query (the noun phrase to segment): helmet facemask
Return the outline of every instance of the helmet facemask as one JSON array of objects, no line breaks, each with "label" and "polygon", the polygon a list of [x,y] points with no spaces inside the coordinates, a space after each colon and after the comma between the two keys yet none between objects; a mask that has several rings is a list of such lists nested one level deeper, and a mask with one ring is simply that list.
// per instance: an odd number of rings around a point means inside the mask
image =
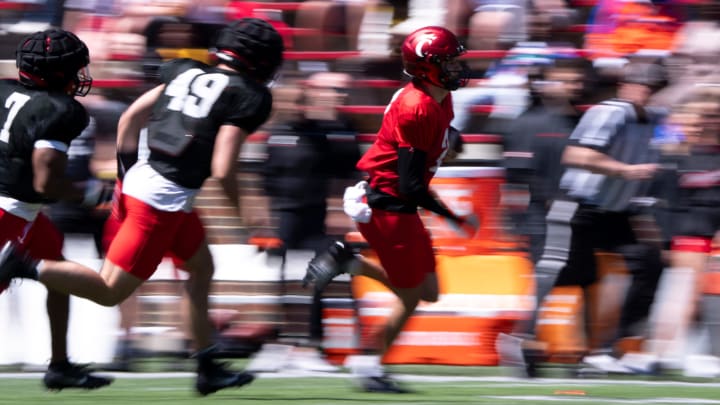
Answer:
[{"label": "helmet facemask", "polygon": [[74,79],[75,88],[74,91],[74,95],[83,97],[87,95],[92,87],[93,79],[90,74],[89,67],[85,66],[78,71],[76,76]]},{"label": "helmet facemask", "polygon": [[440,63],[440,75],[439,80],[444,88],[451,91],[456,90],[467,85],[470,75],[470,70],[467,64],[456,57]]}]

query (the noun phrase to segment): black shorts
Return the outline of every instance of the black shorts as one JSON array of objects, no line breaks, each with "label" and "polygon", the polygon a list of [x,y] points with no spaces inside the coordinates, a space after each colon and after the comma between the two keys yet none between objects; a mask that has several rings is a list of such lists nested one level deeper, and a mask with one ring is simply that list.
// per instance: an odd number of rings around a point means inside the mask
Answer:
[{"label": "black shorts", "polygon": [[599,210],[593,207],[580,205],[570,221],[571,235],[567,262],[558,275],[556,285],[571,285],[588,286],[596,282],[598,278],[597,273],[596,252],[601,251],[611,252],[624,245],[633,244],[637,242],[630,220],[632,215],[628,213],[618,213]]}]

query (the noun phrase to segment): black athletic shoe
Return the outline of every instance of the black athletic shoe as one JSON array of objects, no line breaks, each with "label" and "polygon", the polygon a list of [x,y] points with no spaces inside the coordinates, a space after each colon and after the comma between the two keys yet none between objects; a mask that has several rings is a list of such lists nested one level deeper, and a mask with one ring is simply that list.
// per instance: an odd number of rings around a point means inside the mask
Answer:
[{"label": "black athletic shoe", "polygon": [[17,248],[13,242],[9,241],[4,244],[0,250],[0,285],[4,285],[13,279],[18,278],[38,279],[38,274],[36,268],[38,261],[24,254],[18,252]]},{"label": "black athletic shoe", "polygon": [[114,380],[110,377],[101,376],[92,374],[90,369],[86,366],[73,364],[69,362],[64,362],[50,365],[43,379],[43,383],[48,390],[61,390],[66,388],[93,389],[97,389],[111,384]]},{"label": "black athletic shoe", "polygon": [[198,368],[196,383],[196,389],[198,393],[204,396],[226,388],[243,386],[252,382],[255,378],[254,374],[247,372],[232,372],[225,369],[224,365],[212,361]]},{"label": "black athletic shoe", "polygon": [[352,251],[345,247],[343,243],[339,242],[335,242],[324,252],[317,255],[309,262],[306,274],[303,279],[303,287],[306,287],[309,283],[314,283],[316,291],[321,291],[336,277],[341,274],[346,273],[349,264],[356,259]]},{"label": "black athletic shoe", "polygon": [[360,380],[360,389],[366,392],[373,393],[394,393],[398,394],[407,393],[411,393],[412,391],[404,387],[388,375],[386,374],[378,377],[362,377]]}]

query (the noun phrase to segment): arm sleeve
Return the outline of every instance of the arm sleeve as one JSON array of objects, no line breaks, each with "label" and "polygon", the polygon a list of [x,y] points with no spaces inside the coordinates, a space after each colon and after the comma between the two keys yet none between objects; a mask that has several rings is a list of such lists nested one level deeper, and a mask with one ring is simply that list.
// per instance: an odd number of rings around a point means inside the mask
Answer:
[{"label": "arm sleeve", "polygon": [[426,186],[423,178],[427,156],[426,152],[415,148],[400,147],[398,151],[398,161],[399,191],[412,203],[424,208],[441,216],[459,222],[463,221],[453,213],[439,200],[432,194]]},{"label": "arm sleeve", "polygon": [[617,134],[620,127],[625,124],[626,111],[619,106],[601,104],[591,108],[585,113],[570,137],[570,145],[590,148],[605,153],[613,138]]}]

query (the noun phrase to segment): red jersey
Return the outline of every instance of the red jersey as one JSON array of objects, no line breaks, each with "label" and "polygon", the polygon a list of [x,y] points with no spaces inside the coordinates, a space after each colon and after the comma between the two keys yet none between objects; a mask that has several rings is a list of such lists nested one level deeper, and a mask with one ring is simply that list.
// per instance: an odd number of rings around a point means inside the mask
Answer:
[{"label": "red jersey", "polygon": [[424,182],[427,187],[448,151],[448,129],[453,118],[452,100],[450,92],[440,104],[421,88],[412,82],[396,92],[386,109],[381,127],[374,143],[358,162],[357,169],[368,173],[371,187],[382,192],[399,197],[398,184],[398,148],[412,148],[424,151],[427,155],[425,166]]}]

